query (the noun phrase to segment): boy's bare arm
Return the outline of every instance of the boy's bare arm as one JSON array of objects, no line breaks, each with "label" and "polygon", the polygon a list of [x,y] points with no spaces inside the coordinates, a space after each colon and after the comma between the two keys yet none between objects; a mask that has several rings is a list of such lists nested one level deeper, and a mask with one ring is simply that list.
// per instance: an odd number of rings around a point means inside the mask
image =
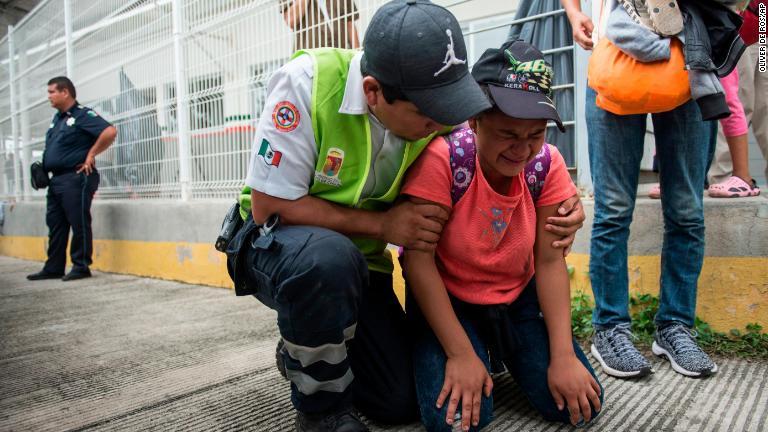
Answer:
[{"label": "boy's bare arm", "polygon": [[[445,423],[452,424],[459,399],[462,403],[462,425],[465,431],[469,428],[470,423],[475,426],[479,424],[482,393],[489,397],[493,386],[493,382],[484,365],[475,352],[467,335],[456,316],[446,289],[435,263],[434,252],[408,250],[404,256],[404,268],[409,287],[425,318],[437,337],[447,356],[444,382],[436,404],[439,409],[447,399],[449,403]],[[410,196],[409,201],[418,205],[439,204]],[[447,213],[450,209],[439,205]]]},{"label": "boy's bare arm", "polygon": [[570,303],[570,289],[566,264],[562,252],[549,246],[556,236],[544,229],[548,218],[557,212],[558,205],[537,208],[537,235],[534,250],[534,257],[537,292],[549,337],[550,357],[550,366],[548,372],[549,386],[554,398],[560,409],[568,408],[572,423],[577,424],[582,416],[586,422],[591,419],[590,402],[597,412],[601,409],[599,398],[599,385],[575,355],[572,342]]},{"label": "boy's bare arm", "polygon": [[555,239],[550,243],[552,248],[561,249],[563,256],[567,256],[575,240],[575,236],[578,230],[582,227],[586,217],[581,200],[578,193],[560,203],[556,213],[547,218],[547,223],[544,228],[551,233],[556,235]]},{"label": "boy's bare arm", "polygon": [[[546,219],[556,213],[558,205],[549,206],[537,208],[537,230],[534,251],[535,275],[540,304],[542,311],[546,320],[549,334],[551,356],[555,357],[559,355],[574,355],[571,341],[572,337],[570,322],[570,289],[566,265],[563,254],[548,245],[559,237],[542,228],[546,223]],[[546,319],[548,316],[556,319]]]},{"label": "boy's bare arm", "polygon": [[433,253],[408,249],[404,256],[404,268],[409,287],[425,318],[435,334],[446,354],[446,359],[444,382],[436,403],[437,408],[441,408],[447,399],[449,403],[445,423],[452,424],[456,408],[461,400],[462,410],[462,425],[466,431],[471,423],[475,426],[479,424],[482,393],[490,397],[493,385],[492,380],[481,360],[477,356],[466,333],[460,323],[453,309],[443,282],[437,270]]},{"label": "boy's bare arm", "polygon": [[474,352],[471,344],[455,314],[443,282],[439,274],[435,263],[433,254],[429,252],[407,250],[404,256],[404,268],[409,287],[424,316],[443,347],[448,357],[454,357]]}]

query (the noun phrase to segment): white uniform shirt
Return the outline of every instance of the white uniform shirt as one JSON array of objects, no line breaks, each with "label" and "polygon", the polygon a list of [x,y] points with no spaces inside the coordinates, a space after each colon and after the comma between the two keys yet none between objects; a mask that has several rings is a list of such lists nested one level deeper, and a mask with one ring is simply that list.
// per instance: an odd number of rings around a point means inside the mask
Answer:
[{"label": "white uniform shirt", "polygon": [[[310,55],[302,55],[282,66],[271,78],[268,85],[265,107],[259,120],[245,184],[253,189],[274,197],[290,200],[295,200],[307,195],[314,178],[318,152],[310,115],[314,69],[314,61]],[[371,171],[365,185],[361,198],[381,195],[389,189],[403,159],[404,140],[393,135],[369,112],[362,84],[363,77],[360,71],[361,52],[352,58],[343,99],[339,112],[346,114],[368,114],[370,119],[372,148]]]}]

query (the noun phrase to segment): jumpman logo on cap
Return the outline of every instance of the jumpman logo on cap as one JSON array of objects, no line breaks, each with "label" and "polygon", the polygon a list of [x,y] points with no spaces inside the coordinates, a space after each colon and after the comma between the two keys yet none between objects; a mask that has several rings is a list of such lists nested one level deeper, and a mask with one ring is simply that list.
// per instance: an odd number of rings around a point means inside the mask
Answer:
[{"label": "jumpman logo on cap", "polygon": [[446,29],[446,33],[449,38],[450,43],[447,46],[447,51],[443,62],[444,66],[438,71],[433,75],[436,77],[454,65],[458,65],[465,64],[467,60],[461,60],[457,58],[454,49],[454,42],[452,38],[452,33],[450,29]]}]

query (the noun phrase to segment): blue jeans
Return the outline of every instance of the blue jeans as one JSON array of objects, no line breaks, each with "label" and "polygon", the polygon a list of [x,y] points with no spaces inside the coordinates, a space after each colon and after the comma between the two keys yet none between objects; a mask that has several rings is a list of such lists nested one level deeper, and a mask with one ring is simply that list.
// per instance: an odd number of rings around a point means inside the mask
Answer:
[{"label": "blue jeans", "polygon": [[[546,420],[566,423],[570,423],[568,409],[558,410],[548,386],[547,373],[550,358],[548,333],[541,315],[534,281],[532,281],[517,300],[511,305],[502,309],[505,316],[489,321],[481,314],[484,306],[468,305],[453,298],[454,309],[478,356],[490,371],[489,349],[496,359],[503,363],[531,404]],[[446,357],[442,346],[418,310],[414,302],[410,300],[408,314],[414,328],[414,372],[416,380],[416,391],[423,423],[427,431],[450,431],[451,427],[446,423],[447,401],[440,410],[435,405],[444,381]],[[479,426],[469,428],[476,431],[488,425],[492,419],[493,399],[482,396]],[[573,341],[574,351],[581,362],[597,381],[594,371],[578,344]],[[500,348],[491,349],[489,345],[505,345]],[[600,399],[602,404],[603,396],[601,391]],[[593,419],[598,414],[593,411]],[[456,412],[461,412],[460,405]]]},{"label": "blue jeans", "polygon": [[[655,319],[658,326],[675,320],[693,327],[695,315],[697,284],[703,262],[705,243],[705,232],[703,206],[703,193],[709,161],[713,152],[717,127],[716,122],[703,122],[696,102],[691,101],[669,112],[652,114],[660,174],[661,197],[664,225],[664,235],[661,256],[660,306]],[[607,328],[630,321],[628,306],[628,285],[627,244],[634,207],[646,128],[647,115],[615,115],[596,106],[594,89],[587,88],[586,109],[590,163],[595,195],[595,211],[590,250],[590,277],[596,305],[593,315],[593,323],[596,328]]]}]

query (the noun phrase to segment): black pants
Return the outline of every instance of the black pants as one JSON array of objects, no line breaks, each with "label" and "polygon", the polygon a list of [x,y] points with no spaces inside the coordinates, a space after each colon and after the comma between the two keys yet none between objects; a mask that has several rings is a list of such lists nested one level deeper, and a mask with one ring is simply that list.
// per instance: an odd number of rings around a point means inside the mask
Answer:
[{"label": "black pants", "polygon": [[[250,229],[250,234],[240,239],[237,254],[228,254],[239,294],[251,294],[277,312],[279,331],[285,342],[283,357],[288,377],[291,381],[292,401],[297,410],[308,413],[320,413],[353,404],[368,417],[385,423],[403,423],[416,420],[418,415],[413,376],[411,349],[407,337],[405,316],[392,289],[392,275],[368,271],[364,257],[346,236],[323,228],[304,226],[281,226],[268,235],[260,237],[255,229]],[[247,231],[252,224],[246,224],[242,229]],[[232,259],[240,263],[233,267]]]},{"label": "black pants", "polygon": [[87,176],[83,173],[70,172],[53,176],[48,187],[47,199],[46,220],[49,232],[48,258],[44,267],[44,271],[55,274],[64,274],[66,262],[66,252],[70,228],[73,232],[70,254],[73,272],[87,272],[89,266],[92,262],[92,240],[91,215],[90,210],[93,197],[99,185],[99,175],[96,171]]}]

